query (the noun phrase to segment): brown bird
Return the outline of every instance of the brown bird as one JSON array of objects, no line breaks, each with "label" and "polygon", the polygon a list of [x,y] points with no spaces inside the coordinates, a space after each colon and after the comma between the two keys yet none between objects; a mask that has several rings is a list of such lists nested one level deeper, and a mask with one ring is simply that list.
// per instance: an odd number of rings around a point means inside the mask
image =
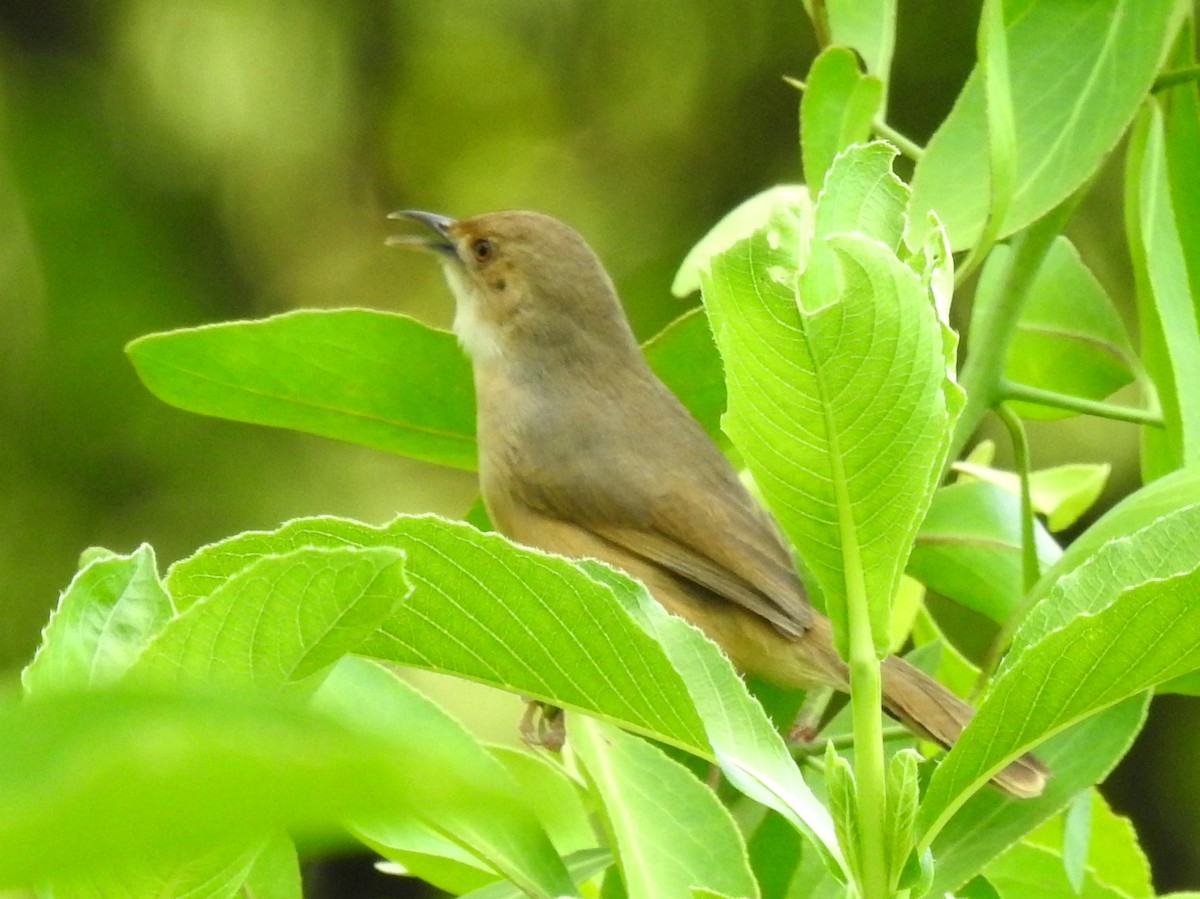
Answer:
[{"label": "brown bird", "polygon": [[[788,687],[849,689],[847,666],[833,648],[829,621],[810,606],[789,554],[771,520],[743,486],[730,463],[688,411],[650,369],[631,330],[612,283],[597,256],[575,230],[550,216],[527,211],[505,211],[458,220],[427,212],[402,211],[390,217],[416,219],[436,232],[433,238],[394,237],[391,241],[437,250],[457,303],[453,328],[472,362],[477,400],[477,432],[481,488],[487,511],[499,531],[517,542],[573,558],[598,558],[641,580],[661,604],[698,627],[724,650],[738,668]],[[911,665],[894,656],[882,662],[883,703],[888,712],[917,733],[948,747],[971,717],[972,708]],[[1030,797],[1041,793],[1048,771],[1028,754],[996,774],[994,783],[1013,796]]]}]

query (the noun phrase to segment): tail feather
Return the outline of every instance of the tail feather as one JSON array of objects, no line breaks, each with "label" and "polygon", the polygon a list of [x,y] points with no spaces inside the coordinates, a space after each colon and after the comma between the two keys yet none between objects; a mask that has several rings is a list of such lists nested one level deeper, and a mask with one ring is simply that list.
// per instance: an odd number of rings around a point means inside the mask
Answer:
[{"label": "tail feather", "polygon": [[[947,748],[953,744],[973,714],[971,706],[954,695],[950,691],[903,660],[893,656],[883,662],[883,700],[886,710],[911,730]],[[993,777],[993,783],[1005,792],[1019,798],[1031,798],[1041,795],[1050,772],[1034,755],[1027,753],[1010,763]]]}]

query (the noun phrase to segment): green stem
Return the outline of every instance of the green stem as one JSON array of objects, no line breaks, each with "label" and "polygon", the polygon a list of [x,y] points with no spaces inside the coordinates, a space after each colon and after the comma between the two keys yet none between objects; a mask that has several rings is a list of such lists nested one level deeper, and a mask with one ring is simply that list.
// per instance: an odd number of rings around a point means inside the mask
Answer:
[{"label": "green stem", "polygon": [[[872,131],[895,145],[902,154],[915,162],[920,160],[924,153],[924,148],[898,131],[882,119],[877,118],[872,120],[871,127]],[[783,75],[783,81],[803,92],[807,90],[807,84],[803,80]]]},{"label": "green stem", "polygon": [[874,119],[871,126],[873,131],[896,146],[902,154],[915,162],[920,161],[924,153],[924,148],[898,131],[881,119]]},{"label": "green stem", "polygon": [[[793,757],[800,758],[823,756],[828,745],[832,745],[835,749],[848,749],[854,747],[854,737],[853,732],[816,739],[809,742],[793,744],[790,748]],[[882,739],[886,742],[890,742],[913,738],[912,732],[903,726],[895,725],[881,728]]]},{"label": "green stem", "polygon": [[946,463],[957,459],[978,427],[985,413],[1001,400],[1003,375],[1008,349],[1015,334],[1020,314],[1032,284],[1051,245],[1074,211],[1082,194],[1080,190],[1020,234],[1013,242],[1013,250],[1003,277],[1002,287],[988,302],[978,302],[970,322],[968,353],[960,375],[960,382],[966,393],[966,402],[956,425]]},{"label": "green stem", "polygon": [[981,670],[972,690],[972,699],[979,694],[993,675],[1016,630],[1028,610],[1032,588],[1040,577],[1040,564],[1037,552],[1034,515],[1030,486],[1030,458],[1028,441],[1023,422],[1007,404],[1001,404],[995,411],[1010,434],[1020,487],[1021,548],[1023,575],[1022,600],[1005,621],[989,646],[981,665]]},{"label": "green stem", "polygon": [[[886,778],[881,719],[882,691],[880,662],[876,654],[864,570],[848,486],[848,477],[832,420],[828,424],[832,482],[838,510],[837,516],[846,591],[846,613],[848,621],[850,698],[854,738],[854,774],[859,830],[859,855],[862,881],[858,885],[861,899],[887,899],[889,876],[886,852]],[[823,404],[828,417],[830,406],[826,400]]]},{"label": "green stem", "polygon": [[1162,428],[1164,425],[1161,412],[1134,408],[1073,396],[1009,381],[1001,380],[1000,390],[1002,397],[1007,400],[1018,400],[1114,420]]},{"label": "green stem", "polygon": [[1009,433],[1013,446],[1014,460],[1019,480],[1023,570],[1023,592],[1028,593],[1040,577],[1039,563],[1035,541],[1034,516],[1030,485],[1030,456],[1028,438],[1022,421],[1009,405],[1003,403],[995,410]]},{"label": "green stem", "polygon": [[1150,91],[1156,93],[1183,84],[1200,81],[1200,65],[1192,65],[1161,73],[1155,80]]}]

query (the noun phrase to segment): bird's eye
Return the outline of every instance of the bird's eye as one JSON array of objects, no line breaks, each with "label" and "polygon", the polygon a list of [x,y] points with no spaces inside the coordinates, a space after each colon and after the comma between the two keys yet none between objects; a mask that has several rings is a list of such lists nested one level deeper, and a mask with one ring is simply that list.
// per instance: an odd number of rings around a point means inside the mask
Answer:
[{"label": "bird's eye", "polygon": [[484,262],[490,259],[494,253],[492,244],[487,238],[479,238],[472,243],[471,247],[474,258],[479,262]]}]

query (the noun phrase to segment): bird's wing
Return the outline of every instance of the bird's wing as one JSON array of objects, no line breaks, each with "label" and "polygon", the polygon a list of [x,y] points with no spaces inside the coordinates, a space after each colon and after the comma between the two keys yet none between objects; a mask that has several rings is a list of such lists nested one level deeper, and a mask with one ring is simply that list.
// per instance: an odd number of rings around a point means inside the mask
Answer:
[{"label": "bird's wing", "polygon": [[[779,631],[798,636],[808,627],[812,611],[789,554],[771,522],[736,478],[712,483],[689,483],[685,476],[681,485],[669,485],[649,502],[647,518],[636,528],[599,524],[591,526],[598,535],[663,566],[679,576],[740,605],[771,622]],[[704,497],[698,504],[693,497]]]},{"label": "bird's wing", "polygon": [[563,479],[542,477],[525,481],[519,500],[547,515],[580,526],[611,543],[764,618],[785,634],[798,636],[808,627],[812,611],[789,554],[768,517],[751,497],[717,448],[709,443],[714,459],[705,454],[704,464],[674,466],[666,473],[654,465],[607,471],[593,459],[589,470],[576,469]]}]

